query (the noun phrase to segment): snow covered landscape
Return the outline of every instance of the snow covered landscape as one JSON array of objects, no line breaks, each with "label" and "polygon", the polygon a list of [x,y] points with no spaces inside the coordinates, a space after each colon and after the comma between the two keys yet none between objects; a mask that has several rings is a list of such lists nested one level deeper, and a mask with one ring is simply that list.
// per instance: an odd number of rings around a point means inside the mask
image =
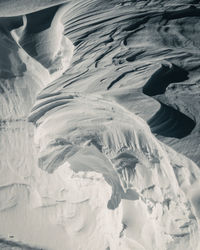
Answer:
[{"label": "snow covered landscape", "polygon": [[200,250],[200,80],[200,2],[196,0],[36,0],[0,0],[0,197],[0,249],[13,250],[137,250]]}]

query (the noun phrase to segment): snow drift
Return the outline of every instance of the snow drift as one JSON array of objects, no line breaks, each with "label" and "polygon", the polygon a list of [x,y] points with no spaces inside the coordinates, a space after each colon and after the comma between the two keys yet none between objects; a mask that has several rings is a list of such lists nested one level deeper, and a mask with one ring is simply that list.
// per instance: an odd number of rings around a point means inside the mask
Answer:
[{"label": "snow drift", "polygon": [[[199,189],[200,170],[195,163],[199,163],[199,126],[198,101],[199,65],[198,53],[199,10],[195,0],[192,7],[188,1],[163,2],[153,1],[98,1],[94,0],[82,1],[27,1],[26,6],[20,1],[0,1],[0,45],[1,51],[0,66],[0,167],[1,171],[0,186],[0,247],[21,249],[84,250],[122,250],[128,249],[162,250],[199,249]],[[189,156],[191,160],[182,154]]]}]

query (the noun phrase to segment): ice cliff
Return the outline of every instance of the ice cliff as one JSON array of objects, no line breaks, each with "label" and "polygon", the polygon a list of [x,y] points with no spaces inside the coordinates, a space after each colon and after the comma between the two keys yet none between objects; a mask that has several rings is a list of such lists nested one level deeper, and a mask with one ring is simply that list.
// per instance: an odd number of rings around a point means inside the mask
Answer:
[{"label": "ice cliff", "polygon": [[118,0],[106,1],[87,0],[67,1],[29,1],[25,2],[19,1],[0,1],[0,126],[0,248],[5,249],[41,249],[64,250],[165,250],[200,249],[199,232],[200,209],[199,130],[199,48],[198,39],[200,10],[197,2],[181,1],[122,1]]}]

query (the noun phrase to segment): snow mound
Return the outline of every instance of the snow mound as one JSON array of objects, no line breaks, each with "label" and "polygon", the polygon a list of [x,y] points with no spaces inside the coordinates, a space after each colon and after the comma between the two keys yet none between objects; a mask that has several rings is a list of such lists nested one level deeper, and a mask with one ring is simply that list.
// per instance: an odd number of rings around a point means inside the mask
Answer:
[{"label": "snow mound", "polygon": [[195,202],[191,202],[188,192],[200,176],[200,171],[194,163],[160,143],[152,134],[147,124],[142,119],[113,102],[97,95],[91,95],[63,93],[62,95],[52,95],[39,98],[29,118],[36,126],[35,141],[39,148],[39,167],[51,174],[62,165],[68,162],[75,173],[90,172],[100,173],[112,190],[112,194],[107,204],[109,209],[115,209],[122,205],[122,223],[124,227],[121,233],[121,237],[127,237],[141,245],[145,249],[168,249],[186,246],[191,247],[188,238],[193,237],[198,237],[198,225],[195,213]]}]

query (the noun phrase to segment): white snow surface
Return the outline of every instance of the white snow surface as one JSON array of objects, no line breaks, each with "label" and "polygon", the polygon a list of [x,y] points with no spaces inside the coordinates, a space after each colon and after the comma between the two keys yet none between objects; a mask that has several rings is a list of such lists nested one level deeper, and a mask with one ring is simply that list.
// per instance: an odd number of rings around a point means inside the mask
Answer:
[{"label": "white snow surface", "polygon": [[[0,120],[0,242],[6,241],[7,247],[14,242],[19,249],[80,250],[191,250],[200,250],[199,234],[200,206],[199,183],[200,171],[197,165],[191,160],[158,140],[152,133],[145,120],[137,115],[124,104],[116,101],[118,94],[135,90],[137,96],[137,87],[141,85],[145,76],[136,77],[137,83],[132,90],[126,89],[109,95],[103,87],[91,87],[93,82],[97,83],[102,76],[101,82],[116,75],[112,70],[113,64],[109,69],[110,58],[108,53],[101,69],[97,72],[92,63],[101,62],[97,55],[95,58],[87,51],[85,60],[79,58],[79,49],[84,55],[84,45],[99,41],[88,39],[85,44],[73,45],[83,31],[79,22],[83,17],[84,8],[91,6],[99,13],[99,25],[105,17],[101,9],[107,5],[104,1],[100,7],[94,0],[84,2],[80,0],[61,6],[53,15],[52,21],[48,27],[33,34],[28,30],[28,17],[23,15],[62,3],[67,1],[46,1],[43,6],[39,0],[33,7],[31,1],[27,1],[27,9],[21,8],[23,1],[17,1],[15,6],[12,1],[0,1],[0,16],[15,18],[1,23],[0,35],[0,105],[1,109]],[[130,1],[110,1],[115,3],[117,14],[121,13],[119,7],[125,3],[125,14]],[[75,81],[73,87],[63,88],[63,79],[73,81],[73,72]],[[105,35],[110,34],[109,25],[102,28]],[[79,18],[74,26],[72,17],[75,13]],[[63,35],[65,24],[68,29],[69,37]],[[115,48],[119,54],[121,46],[116,42]],[[89,29],[95,21],[91,19],[87,24]],[[15,16],[13,13],[17,5],[19,7]],[[98,43],[102,54],[105,52]],[[32,48],[37,52],[32,54]],[[80,75],[77,80],[77,71]]]}]

